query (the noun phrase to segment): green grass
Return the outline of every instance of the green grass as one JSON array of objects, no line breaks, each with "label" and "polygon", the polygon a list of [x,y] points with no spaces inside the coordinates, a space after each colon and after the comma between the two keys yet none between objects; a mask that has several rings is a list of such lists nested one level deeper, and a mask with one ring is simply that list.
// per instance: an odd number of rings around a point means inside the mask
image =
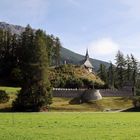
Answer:
[{"label": "green grass", "polygon": [[78,113],[17,113],[13,114],[7,113],[0,114],[0,140],[139,140],[140,136],[140,114],[138,113],[80,113],[76,112]]},{"label": "green grass", "polygon": [[95,101],[93,101],[88,103],[78,104],[71,104],[69,103],[71,99],[65,98],[53,98],[53,104],[51,106],[51,111],[71,111],[69,112],[74,111],[78,111],[83,112],[87,111],[91,112],[96,111],[115,110],[125,109],[133,107],[132,100],[131,98],[115,97],[106,97],[101,100]]},{"label": "green grass", "polygon": [[16,93],[22,88],[16,87],[4,87],[0,86],[0,90],[4,90],[8,93]]}]

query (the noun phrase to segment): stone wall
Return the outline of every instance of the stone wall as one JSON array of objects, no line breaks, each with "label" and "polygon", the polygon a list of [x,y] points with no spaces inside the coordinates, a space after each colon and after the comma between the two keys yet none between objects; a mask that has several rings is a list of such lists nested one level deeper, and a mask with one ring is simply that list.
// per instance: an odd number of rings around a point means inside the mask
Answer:
[{"label": "stone wall", "polygon": [[79,89],[70,89],[58,88],[54,88],[53,91],[53,97],[57,97],[72,98],[83,98],[87,100],[94,100],[101,99],[103,97],[129,97],[133,96],[133,94],[132,90],[128,90],[124,89],[120,90],[104,89],[95,90]]},{"label": "stone wall", "polygon": [[57,88],[53,89],[53,97],[58,97],[73,98],[82,98],[80,99],[88,101],[91,100],[98,100],[102,98],[102,97],[99,92],[100,91],[93,90],[79,89],[64,89],[58,88],[56,89]]},{"label": "stone wall", "polygon": [[100,93],[102,96],[103,97],[129,97],[134,96],[133,91],[132,90],[128,90],[122,89],[118,90],[104,89],[100,89]]},{"label": "stone wall", "polygon": [[53,91],[53,97],[59,97],[72,98],[80,97],[85,91],[84,89],[70,89],[58,88],[54,88]]}]

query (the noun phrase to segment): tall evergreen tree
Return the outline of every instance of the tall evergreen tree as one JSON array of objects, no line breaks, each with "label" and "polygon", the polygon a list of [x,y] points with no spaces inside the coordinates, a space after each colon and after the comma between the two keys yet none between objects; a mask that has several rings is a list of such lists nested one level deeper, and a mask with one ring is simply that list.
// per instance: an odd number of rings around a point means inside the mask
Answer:
[{"label": "tall evergreen tree", "polygon": [[134,87],[136,85],[136,81],[138,72],[138,62],[134,56],[135,55],[131,54],[132,68],[132,80],[134,84]]},{"label": "tall evergreen tree", "polygon": [[119,88],[122,88],[123,85],[125,80],[125,67],[126,65],[124,56],[122,52],[118,51],[117,55],[116,56],[116,81],[115,85]]},{"label": "tall evergreen tree", "polygon": [[132,63],[131,59],[129,55],[127,55],[126,60],[126,79],[127,81],[131,81],[132,79]]},{"label": "tall evergreen tree", "polygon": [[107,78],[107,73],[106,66],[104,64],[100,64],[100,66],[98,71],[98,75],[107,85],[108,81]]},{"label": "tall evergreen tree", "polygon": [[110,65],[108,69],[108,84],[110,88],[114,88],[115,80],[115,68],[112,63],[111,61],[110,64]]},{"label": "tall evergreen tree", "polygon": [[25,31],[22,35],[21,41],[22,43],[21,52],[20,50],[21,55],[20,60],[21,68],[23,75],[23,79],[22,88],[15,102],[13,102],[13,107],[15,110],[22,111],[39,111],[44,107],[50,106],[48,105],[51,104],[51,90],[47,75],[48,65],[48,60],[47,43],[46,36],[44,32],[40,30],[37,30],[34,34],[34,31],[28,26],[27,26]]},{"label": "tall evergreen tree", "polygon": [[60,51],[61,45],[60,41],[58,37],[56,37],[55,42],[55,54],[56,66],[59,66],[60,64]]}]

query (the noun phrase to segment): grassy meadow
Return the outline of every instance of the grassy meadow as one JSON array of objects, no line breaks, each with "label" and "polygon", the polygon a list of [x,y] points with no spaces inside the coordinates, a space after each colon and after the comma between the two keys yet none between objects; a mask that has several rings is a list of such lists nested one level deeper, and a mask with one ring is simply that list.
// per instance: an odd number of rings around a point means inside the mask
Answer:
[{"label": "grassy meadow", "polygon": [[0,139],[3,140],[139,140],[140,134],[140,114],[138,113],[86,113],[88,112],[82,113],[77,113],[79,112],[73,113],[57,113],[52,113],[1,113],[0,116]]},{"label": "grassy meadow", "polygon": [[[10,101],[4,104],[0,104],[0,110],[2,113],[0,113],[0,140],[113,140],[139,140],[140,134],[140,120],[139,122],[140,114],[138,113],[123,113],[125,112],[119,113],[104,113],[106,109],[117,110],[127,108],[132,108],[132,98],[112,97],[108,97],[101,99],[103,100],[88,102],[90,103],[78,104],[74,104],[70,103],[72,99],[64,98],[53,98],[53,103],[50,107],[50,112],[32,113],[4,113],[10,111],[12,102],[16,97],[16,95],[21,88],[4,87],[0,87],[1,90],[6,90],[10,97]],[[99,112],[104,112],[102,113],[97,113]]]}]

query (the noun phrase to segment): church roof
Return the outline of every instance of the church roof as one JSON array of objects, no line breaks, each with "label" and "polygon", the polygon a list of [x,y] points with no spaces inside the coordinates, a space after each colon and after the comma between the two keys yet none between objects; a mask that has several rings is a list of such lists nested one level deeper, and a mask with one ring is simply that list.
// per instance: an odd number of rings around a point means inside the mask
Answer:
[{"label": "church roof", "polygon": [[93,68],[93,67],[89,59],[85,60],[85,61],[83,65],[88,68]]},{"label": "church roof", "polygon": [[87,48],[86,53],[85,59],[89,59],[88,49]]},{"label": "church roof", "polygon": [[85,61],[84,59],[83,64],[83,65],[88,68],[93,68],[93,65],[91,64],[88,52],[88,48],[86,51]]}]

